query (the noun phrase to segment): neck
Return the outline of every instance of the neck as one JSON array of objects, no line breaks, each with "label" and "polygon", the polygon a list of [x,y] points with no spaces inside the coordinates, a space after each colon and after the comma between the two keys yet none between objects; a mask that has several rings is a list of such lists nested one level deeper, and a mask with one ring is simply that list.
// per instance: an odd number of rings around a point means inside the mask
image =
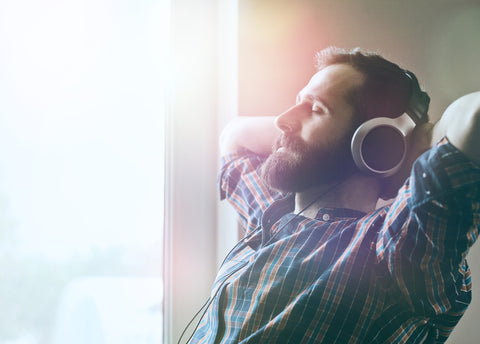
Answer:
[{"label": "neck", "polygon": [[295,213],[298,213],[305,209],[302,213],[302,215],[313,218],[315,217],[319,209],[324,207],[335,208],[345,208],[362,211],[367,213],[374,210],[379,197],[380,189],[380,182],[375,178],[367,176],[354,174],[342,181],[325,184],[295,194]]}]

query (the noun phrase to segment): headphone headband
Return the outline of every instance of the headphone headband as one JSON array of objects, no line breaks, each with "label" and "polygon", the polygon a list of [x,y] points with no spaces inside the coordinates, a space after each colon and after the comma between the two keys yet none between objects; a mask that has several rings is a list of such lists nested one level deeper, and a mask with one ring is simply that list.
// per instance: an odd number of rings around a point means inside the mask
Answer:
[{"label": "headphone headband", "polygon": [[414,121],[417,125],[423,123],[427,123],[428,119],[427,113],[430,99],[427,94],[420,89],[416,78],[411,72],[404,70],[406,76],[410,79],[411,87],[411,92],[409,102],[407,106],[406,112]]}]

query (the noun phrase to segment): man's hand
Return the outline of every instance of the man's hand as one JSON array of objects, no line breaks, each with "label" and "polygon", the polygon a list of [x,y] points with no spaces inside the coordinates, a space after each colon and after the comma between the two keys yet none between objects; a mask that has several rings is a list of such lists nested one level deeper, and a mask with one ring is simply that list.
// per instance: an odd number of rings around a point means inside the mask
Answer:
[{"label": "man's hand", "polygon": [[432,145],[444,136],[448,138],[451,144],[461,151],[471,159],[480,163],[480,92],[475,92],[466,95],[458,99],[447,108],[442,117],[433,130],[432,141]]},{"label": "man's hand", "polygon": [[272,151],[273,145],[280,132],[280,131],[274,124],[275,117],[246,117],[242,116],[234,119],[225,127],[220,136],[220,151],[221,155],[237,152],[242,149],[247,149],[260,155],[269,155]]}]

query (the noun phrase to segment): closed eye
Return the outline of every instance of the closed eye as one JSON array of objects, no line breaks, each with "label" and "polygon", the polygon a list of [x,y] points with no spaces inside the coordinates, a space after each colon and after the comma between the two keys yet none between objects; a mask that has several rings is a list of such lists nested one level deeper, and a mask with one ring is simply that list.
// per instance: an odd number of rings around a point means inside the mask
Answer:
[{"label": "closed eye", "polygon": [[296,105],[305,104],[305,106],[311,106],[311,109],[312,113],[319,114],[324,114],[329,112],[329,109],[321,102],[315,99],[311,96],[309,96],[303,97],[299,94],[296,99]]},{"label": "closed eye", "polygon": [[325,113],[325,111],[324,107],[323,107],[317,103],[313,103],[312,108],[312,112],[319,114],[321,114]]}]

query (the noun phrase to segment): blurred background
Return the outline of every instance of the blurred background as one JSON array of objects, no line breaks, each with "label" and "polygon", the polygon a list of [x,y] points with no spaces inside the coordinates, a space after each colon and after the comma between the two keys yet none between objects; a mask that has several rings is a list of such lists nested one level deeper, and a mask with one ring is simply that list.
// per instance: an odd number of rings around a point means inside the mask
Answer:
[{"label": "blurred background", "polygon": [[[430,117],[435,120],[455,98],[479,89],[480,23],[480,1],[466,0],[291,0],[119,0],[1,0],[0,5],[0,277],[0,344],[134,343],[157,344],[175,339],[209,293],[218,263],[235,240],[235,216],[218,204],[216,190],[217,135],[225,123],[235,115],[277,115],[294,104],[297,93],[314,73],[314,53],[328,46],[374,50],[415,73],[431,99]],[[474,294],[472,305],[450,339],[449,343],[476,343],[475,321],[480,315],[480,302],[475,292],[480,273],[480,250],[477,245],[470,254]]]},{"label": "blurred background", "polygon": [[338,1],[322,0],[278,1],[270,0],[252,1],[240,1],[239,66],[239,114],[278,114],[293,104],[297,93],[306,83],[315,71],[313,65],[315,52],[329,46],[349,48],[359,47],[377,52],[416,74],[423,87],[431,96],[430,116],[436,119],[452,101],[462,95],[479,89],[480,69],[477,65],[480,52],[480,0],[430,0],[416,1],[342,0]]}]

